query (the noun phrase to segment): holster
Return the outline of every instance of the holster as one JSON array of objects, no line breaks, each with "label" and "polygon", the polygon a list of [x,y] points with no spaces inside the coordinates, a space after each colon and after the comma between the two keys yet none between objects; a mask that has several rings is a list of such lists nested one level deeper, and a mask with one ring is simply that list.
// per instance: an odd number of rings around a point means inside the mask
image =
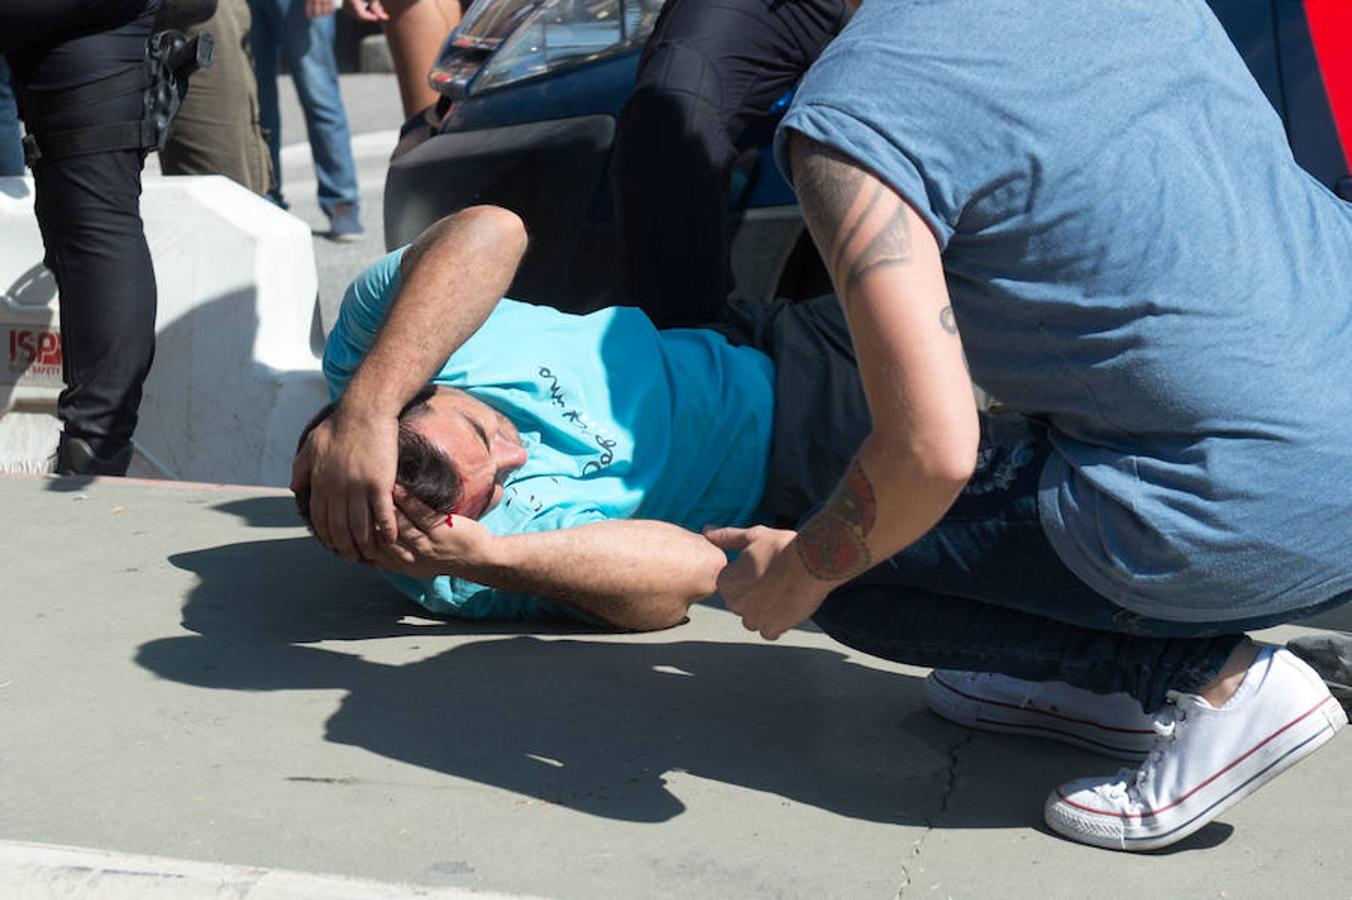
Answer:
[{"label": "holster", "polygon": [[[25,159],[29,166],[41,159],[56,159],[103,152],[132,149],[146,151],[162,149],[168,139],[172,123],[188,87],[188,80],[193,71],[211,66],[214,42],[208,32],[190,39],[178,31],[168,30],[155,33],[148,40],[144,64],[92,82],[56,91],[23,90],[20,100],[27,133],[23,140]],[[53,131],[46,126],[51,116],[138,92],[143,96],[141,119]]]}]

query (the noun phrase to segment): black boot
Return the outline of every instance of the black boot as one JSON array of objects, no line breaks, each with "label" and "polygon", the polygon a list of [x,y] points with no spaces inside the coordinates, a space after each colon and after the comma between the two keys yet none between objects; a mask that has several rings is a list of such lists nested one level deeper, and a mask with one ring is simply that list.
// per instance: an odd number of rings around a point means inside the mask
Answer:
[{"label": "black boot", "polygon": [[129,443],[111,451],[104,447],[100,453],[85,439],[73,437],[63,432],[60,436],[56,459],[56,473],[62,475],[125,476],[131,461],[133,449]]}]

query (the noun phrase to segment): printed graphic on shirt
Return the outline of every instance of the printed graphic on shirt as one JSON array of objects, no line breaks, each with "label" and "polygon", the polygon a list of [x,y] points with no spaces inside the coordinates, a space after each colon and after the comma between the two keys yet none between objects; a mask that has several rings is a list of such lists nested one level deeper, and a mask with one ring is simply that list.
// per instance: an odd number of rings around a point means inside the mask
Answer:
[{"label": "printed graphic on shirt", "polygon": [[579,430],[587,434],[597,447],[594,457],[584,464],[581,474],[585,476],[602,470],[611,465],[614,460],[614,450],[619,442],[603,434],[587,414],[579,410],[567,396],[567,392],[557,375],[547,366],[540,366],[537,374],[547,383],[549,402],[562,411],[562,418],[570,423]]}]

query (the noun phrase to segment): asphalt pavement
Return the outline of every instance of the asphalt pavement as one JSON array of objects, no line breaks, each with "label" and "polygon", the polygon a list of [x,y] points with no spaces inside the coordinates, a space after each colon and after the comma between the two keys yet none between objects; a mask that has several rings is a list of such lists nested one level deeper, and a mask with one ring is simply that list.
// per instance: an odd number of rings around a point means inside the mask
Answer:
[{"label": "asphalt pavement", "polygon": [[[468,891],[566,898],[1246,898],[1351,896],[1352,741],[1346,733],[1188,839],[1161,853],[1130,855],[1080,846],[1051,834],[1041,823],[1042,800],[1051,786],[1075,776],[1113,773],[1120,762],[1036,739],[967,731],[924,709],[921,670],[859,656],[807,626],[771,645],[745,632],[734,616],[713,604],[696,607],[688,624],[645,636],[522,623],[467,624],[429,618],[370,570],[338,561],[304,532],[286,491],[116,480],[0,477],[0,505],[7,528],[0,608],[0,897],[227,897],[248,898],[453,896]],[[1352,628],[1352,606],[1317,623]],[[1280,641],[1305,630],[1289,626],[1263,635]]]}]

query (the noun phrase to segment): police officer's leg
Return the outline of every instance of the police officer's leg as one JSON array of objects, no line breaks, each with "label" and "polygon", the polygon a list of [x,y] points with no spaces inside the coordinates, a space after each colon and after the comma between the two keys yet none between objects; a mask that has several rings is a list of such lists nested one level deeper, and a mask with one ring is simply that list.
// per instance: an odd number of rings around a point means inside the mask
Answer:
[{"label": "police officer's leg", "polygon": [[[153,357],[156,290],[152,264],[138,209],[143,150],[126,149],[35,160],[33,171],[36,184],[36,211],[46,250],[46,262],[59,284],[65,388],[58,403],[64,430],[59,468],[65,471],[84,471],[94,474],[122,474],[126,471],[142,388]],[[143,94],[123,94],[92,105],[48,111],[35,123],[37,99],[145,64],[147,39],[159,0],[142,0],[135,15],[104,31],[83,30],[78,36],[15,52],[9,56],[29,132],[38,134],[142,120]]]},{"label": "police officer's leg", "polygon": [[848,17],[842,0],[669,0],[643,55],[635,89],[621,113],[613,168],[624,300],[643,307],[660,326],[697,324],[713,320],[732,285],[724,220],[729,174],[737,152],[737,142],[748,124],[768,115],[771,105],[796,82]]}]

